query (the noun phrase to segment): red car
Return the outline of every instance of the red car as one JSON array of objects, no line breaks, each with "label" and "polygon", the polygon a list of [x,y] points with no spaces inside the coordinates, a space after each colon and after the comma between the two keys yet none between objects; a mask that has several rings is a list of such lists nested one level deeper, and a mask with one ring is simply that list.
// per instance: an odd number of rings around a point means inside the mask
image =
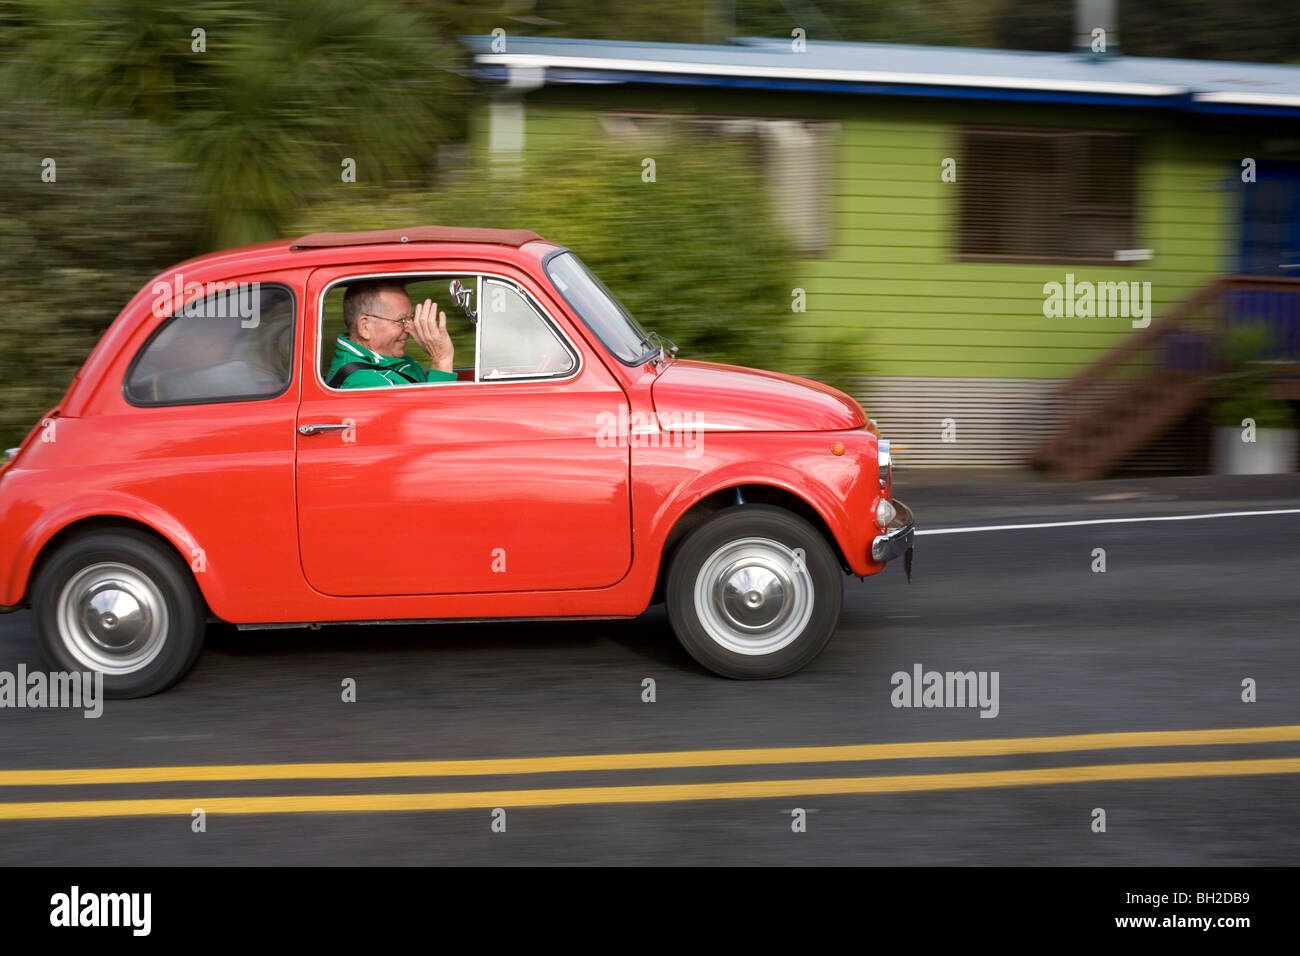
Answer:
[{"label": "red car", "polygon": [[[833,635],[841,608],[843,573],[870,576],[912,547],[913,515],[891,496],[890,451],[856,401],[835,389],[787,375],[682,359],[639,325],[573,253],[528,231],[424,227],[407,230],[322,234],[217,253],[180,264],[143,288],[110,326],[67,392],[0,469],[0,611],[31,607],[41,652],[56,670],[101,671],[109,696],[143,696],[172,685],[193,665],[210,620],[250,627],[401,621],[633,617],[662,600],[679,640],[701,665],[730,678],[778,678],[809,664]],[[443,302],[457,364],[448,373],[393,375],[391,351],[360,349],[354,369],[331,369],[354,340],[347,309],[377,337],[404,338],[413,316],[356,313],[365,292]]]}]

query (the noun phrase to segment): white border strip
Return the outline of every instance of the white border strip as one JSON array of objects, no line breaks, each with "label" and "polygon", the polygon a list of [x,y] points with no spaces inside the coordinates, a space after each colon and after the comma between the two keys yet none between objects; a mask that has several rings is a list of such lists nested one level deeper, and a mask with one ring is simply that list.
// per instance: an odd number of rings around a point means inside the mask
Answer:
[{"label": "white border strip", "polygon": [[1233,104],[1296,107],[1300,107],[1300,95],[1290,94],[1259,93],[1247,92],[1215,92],[1194,94],[1193,99],[1199,102],[1213,102]]},{"label": "white border strip", "polygon": [[844,82],[909,84],[962,87],[981,87],[1099,93],[1142,96],[1176,96],[1189,94],[1190,90],[1182,86],[1155,84],[1041,79],[1021,77],[979,76],[862,70],[799,68],[693,62],[530,54],[478,54],[474,60],[480,64],[530,69],[563,68],[644,72],[821,80]]},{"label": "white border strip", "polygon": [[1257,511],[1215,513],[1194,515],[1150,516],[1123,518],[1097,519],[1057,522],[1027,524],[984,526],[961,528],[919,529],[915,531],[916,536],[979,532],[1064,527],[1092,525],[1165,521],[1175,521],[1290,514],[1300,514],[1300,508]]}]

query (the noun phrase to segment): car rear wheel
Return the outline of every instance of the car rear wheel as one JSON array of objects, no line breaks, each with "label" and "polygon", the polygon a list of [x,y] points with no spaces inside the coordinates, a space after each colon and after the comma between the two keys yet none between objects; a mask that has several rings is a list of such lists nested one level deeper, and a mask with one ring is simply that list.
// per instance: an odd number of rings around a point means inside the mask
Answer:
[{"label": "car rear wheel", "polygon": [[723,676],[740,679],[760,679],[786,676],[809,664],[828,643],[838,622],[842,600],[842,577],[836,556],[821,534],[804,519],[781,509],[760,504],[726,509],[690,533],[674,553],[668,575],[666,605],[676,635],[687,651],[702,665]]},{"label": "car rear wheel", "polygon": [[35,581],[32,601],[38,644],[47,664],[56,671],[98,671],[104,675],[104,695],[113,698],[141,697],[162,691],[188,673],[201,649],[206,620],[205,605],[190,572],[177,555],[144,533],[125,530],[93,532],[64,543],[43,565]]}]

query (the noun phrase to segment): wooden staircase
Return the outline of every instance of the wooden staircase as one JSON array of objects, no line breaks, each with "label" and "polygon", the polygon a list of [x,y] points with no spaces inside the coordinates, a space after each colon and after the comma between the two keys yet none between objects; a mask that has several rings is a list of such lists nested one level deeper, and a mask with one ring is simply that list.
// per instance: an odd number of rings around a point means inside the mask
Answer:
[{"label": "wooden staircase", "polygon": [[[1030,457],[1033,466],[1063,480],[1089,480],[1104,476],[1209,402],[1216,376],[1223,371],[1219,357],[1222,337],[1233,321],[1265,321],[1274,327],[1282,358],[1300,359],[1300,280],[1228,275],[1212,282],[1112,350],[1104,354],[1060,387],[1052,402],[1060,424]],[[1283,399],[1293,397],[1295,365],[1281,365],[1274,393]]]}]

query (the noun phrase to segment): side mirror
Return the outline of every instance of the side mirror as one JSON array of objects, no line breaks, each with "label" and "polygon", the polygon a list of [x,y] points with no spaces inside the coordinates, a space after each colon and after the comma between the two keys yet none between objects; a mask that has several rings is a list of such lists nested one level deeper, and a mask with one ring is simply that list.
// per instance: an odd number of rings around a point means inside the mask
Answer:
[{"label": "side mirror", "polygon": [[472,290],[464,287],[458,279],[453,279],[449,286],[449,291],[453,299],[465,312],[472,323],[477,323],[477,313],[471,307]]}]

